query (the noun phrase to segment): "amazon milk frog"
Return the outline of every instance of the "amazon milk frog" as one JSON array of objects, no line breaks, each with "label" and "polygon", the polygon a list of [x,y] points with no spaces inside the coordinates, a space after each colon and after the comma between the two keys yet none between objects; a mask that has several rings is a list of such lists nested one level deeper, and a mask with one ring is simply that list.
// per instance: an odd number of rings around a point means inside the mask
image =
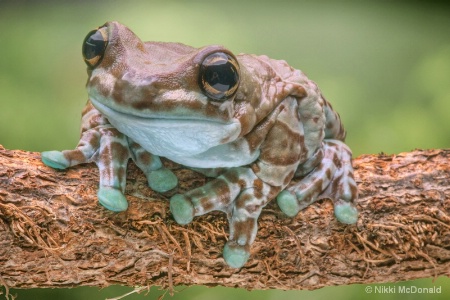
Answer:
[{"label": "amazon milk frog", "polygon": [[95,162],[100,170],[99,203],[111,211],[123,211],[127,209],[127,201],[124,195],[127,162],[131,158],[147,176],[150,188],[158,192],[168,191],[177,185],[177,179],[172,172],[163,166],[159,157],[164,157],[214,178],[203,186],[170,198],[170,210],[178,224],[188,224],[194,217],[216,210],[226,212],[229,221],[230,235],[223,254],[225,260],[231,267],[240,268],[248,261],[251,245],[257,236],[257,220],[263,207],[275,197],[281,210],[289,216],[295,216],[299,211],[318,199],[331,198],[334,203],[335,216],[343,223],[351,224],[357,221],[358,214],[354,203],[357,197],[357,187],[354,179],[350,149],[344,144],[345,132],[339,116],[322,95],[316,84],[284,61],[271,59],[266,56],[242,54],[235,55],[224,47],[216,45],[195,48],[178,43],[154,42],[143,42],[127,27],[117,22],[109,22],[86,35],[82,50],[88,73],[87,88],[89,99],[82,113],[81,138],[75,150],[42,152],[42,161],[50,167],[61,169],[88,162]]}]

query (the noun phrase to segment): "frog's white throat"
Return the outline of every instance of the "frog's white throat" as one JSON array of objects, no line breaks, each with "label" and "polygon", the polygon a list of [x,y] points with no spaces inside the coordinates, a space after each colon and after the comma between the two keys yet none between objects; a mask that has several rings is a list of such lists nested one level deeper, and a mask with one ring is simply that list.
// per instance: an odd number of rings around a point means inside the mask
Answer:
[{"label": "frog's white throat", "polygon": [[227,123],[223,123],[206,120],[193,119],[147,118],[120,112],[92,99],[91,100],[94,106],[107,117],[110,123],[121,132],[135,141],[152,154],[168,158],[174,161],[190,167],[207,168],[240,166],[250,163],[256,159],[259,153],[250,153],[244,140],[238,139],[242,127],[238,121]]}]

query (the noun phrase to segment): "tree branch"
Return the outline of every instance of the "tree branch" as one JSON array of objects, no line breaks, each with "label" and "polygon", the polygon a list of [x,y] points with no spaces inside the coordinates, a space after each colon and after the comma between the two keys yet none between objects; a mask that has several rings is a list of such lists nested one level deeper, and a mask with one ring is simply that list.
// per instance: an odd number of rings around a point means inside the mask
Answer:
[{"label": "tree branch", "polygon": [[[229,268],[220,256],[227,238],[228,226],[224,213],[213,213],[197,218],[189,226],[181,226],[175,223],[168,209],[168,194],[162,195],[151,191],[147,186],[145,177],[133,164],[129,165],[126,193],[129,201],[129,209],[122,213],[109,212],[97,203],[98,172],[95,165],[84,165],[61,172],[44,166],[41,162],[39,153],[6,150],[0,146],[0,284],[16,288],[93,286],[103,287],[114,284],[133,286],[157,285],[171,288],[176,285],[217,285],[255,289],[314,289],[326,286],[356,283],[391,282],[450,274],[450,150],[422,150],[396,155],[365,155],[355,159],[354,164],[359,190],[360,219],[355,226],[342,225],[334,219],[332,201],[323,200],[301,211],[296,218],[289,218],[282,214],[274,202],[265,208],[259,220],[259,230],[249,262],[240,270]],[[169,162],[164,163],[176,173],[180,181],[178,193],[206,183],[203,176]]]}]

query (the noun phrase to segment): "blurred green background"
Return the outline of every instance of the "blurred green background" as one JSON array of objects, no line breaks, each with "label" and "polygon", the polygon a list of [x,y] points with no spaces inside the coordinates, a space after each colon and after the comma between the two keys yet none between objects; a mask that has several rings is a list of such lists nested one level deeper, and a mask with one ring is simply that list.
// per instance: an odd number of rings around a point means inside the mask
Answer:
[{"label": "blurred green background", "polygon": [[[85,66],[81,58],[81,44],[87,32],[109,20],[117,20],[125,24],[144,40],[175,41],[195,46],[222,44],[234,52],[264,54],[277,59],[284,59],[316,81],[324,94],[340,114],[348,131],[347,141],[355,155],[384,152],[395,153],[421,148],[449,148],[450,142],[450,6],[432,1],[343,1],[121,1],[0,1],[0,143],[7,148],[37,151],[74,148],[78,140],[81,110],[86,102],[85,84],[86,80]],[[336,299],[396,299],[421,299],[426,295],[414,294],[410,295],[366,293],[364,285],[323,288],[315,291],[248,291],[220,288],[192,287],[177,293],[173,299],[228,299],[232,297],[244,297],[248,299],[319,299],[332,297]],[[20,299],[46,299],[51,296],[66,299],[100,299],[121,295],[131,289],[114,287],[101,290],[84,287],[68,290],[15,290]],[[442,286],[442,294],[428,295],[427,299],[450,299],[450,278],[441,278],[435,281],[424,279],[395,285]],[[125,299],[157,299],[163,292],[155,288],[148,296],[134,295]]]}]

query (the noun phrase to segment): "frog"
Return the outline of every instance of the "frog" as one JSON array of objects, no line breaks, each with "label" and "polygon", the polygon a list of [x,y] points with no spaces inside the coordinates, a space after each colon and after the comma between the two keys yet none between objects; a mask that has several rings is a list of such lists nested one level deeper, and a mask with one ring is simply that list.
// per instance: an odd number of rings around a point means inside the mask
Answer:
[{"label": "frog", "polygon": [[182,193],[174,193],[169,200],[170,213],[178,224],[187,225],[197,217],[213,211],[225,212],[228,220],[229,236],[223,249],[223,259],[231,268],[242,268],[249,259],[252,245],[257,236],[259,216],[266,205],[275,199],[281,211],[289,217],[294,217],[303,209],[320,199],[328,198],[333,201],[335,218],[343,224],[355,224],[359,218],[356,203],[358,194],[352,164],[352,152],[345,143],[346,132],[339,115],[324,97],[317,85],[301,71],[290,66],[286,61],[273,59],[264,55],[234,54],[222,45],[210,45],[198,48],[171,42],[144,42],[126,26],[116,21],[111,21],[89,32],[83,42],[82,52],[88,75],[87,85],[88,101],[82,112],[81,135],[78,145],[72,150],[41,152],[44,165],[57,169],[64,169],[80,164],[95,162],[99,170],[98,202],[107,209],[116,212],[127,211],[128,204],[125,195],[126,167],[131,158],[147,177],[149,187],[160,194],[172,190],[178,185],[178,179],[161,161],[162,157],[211,178],[204,185]]}]

